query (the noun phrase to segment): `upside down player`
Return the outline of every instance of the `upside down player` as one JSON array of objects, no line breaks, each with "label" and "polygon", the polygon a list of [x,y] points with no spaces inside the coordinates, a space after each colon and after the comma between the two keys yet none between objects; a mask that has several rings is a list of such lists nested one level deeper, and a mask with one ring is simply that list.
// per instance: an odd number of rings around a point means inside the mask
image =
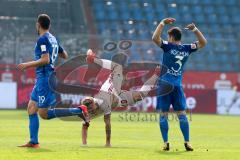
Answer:
[{"label": "upside down player", "polygon": [[36,82],[32,92],[31,97],[28,104],[29,123],[30,141],[26,144],[18,147],[25,147],[38,148],[39,144],[38,137],[39,125],[38,112],[40,117],[44,119],[52,119],[56,117],[76,116],[76,115],[80,117],[85,120],[85,115],[87,111],[85,106],[81,106],[74,108],[49,108],[54,106],[56,102],[55,93],[50,89],[49,82],[49,78],[51,74],[54,74],[54,64],[58,57],[65,59],[67,59],[68,55],[66,51],[61,47],[59,43],[53,35],[49,32],[50,26],[50,17],[45,14],[40,14],[37,20],[36,27],[39,37],[36,44],[35,49],[35,61],[28,62],[19,64],[18,67],[21,71],[32,67],[36,68]]},{"label": "upside down player", "polygon": [[194,151],[189,142],[189,125],[185,110],[186,110],[186,102],[185,97],[182,86],[183,67],[191,53],[197,51],[197,49],[201,48],[205,46],[207,42],[203,35],[193,23],[187,25],[185,29],[191,30],[196,36],[198,40],[191,44],[182,44],[181,42],[182,30],[178,27],[174,27],[168,30],[168,41],[162,40],[161,36],[164,25],[171,24],[176,20],[172,18],[163,19],[157,27],[153,35],[152,40],[164,51],[162,64],[168,68],[167,73],[160,78],[174,85],[174,90],[170,93],[164,96],[158,97],[157,109],[160,110],[160,128],[164,144],[163,150],[168,151],[170,148],[168,140],[168,121],[167,117],[171,103],[174,110],[177,113],[180,125],[180,128],[184,137],[184,141],[185,141],[184,145],[187,151]]},{"label": "upside down player", "polygon": [[[83,105],[87,106],[90,119],[102,114],[103,112],[104,116],[104,120],[106,125],[105,127],[106,131],[106,147],[111,147],[110,137],[111,139],[111,127],[110,120],[111,110],[117,107],[126,107],[135,103],[141,100],[148,95],[148,93],[152,90],[155,85],[160,74],[160,67],[156,67],[154,73],[143,85],[140,90],[132,91],[127,91],[121,90],[123,79],[123,69],[121,65],[112,61],[104,59],[100,59],[96,57],[92,50],[88,50],[87,57],[86,59],[88,63],[94,63],[101,66],[101,67],[106,69],[111,70],[111,73],[100,89],[100,91],[93,97],[88,97],[84,98],[81,102]],[[82,133],[82,139],[83,145],[87,145],[87,133],[88,127],[83,124]]]}]

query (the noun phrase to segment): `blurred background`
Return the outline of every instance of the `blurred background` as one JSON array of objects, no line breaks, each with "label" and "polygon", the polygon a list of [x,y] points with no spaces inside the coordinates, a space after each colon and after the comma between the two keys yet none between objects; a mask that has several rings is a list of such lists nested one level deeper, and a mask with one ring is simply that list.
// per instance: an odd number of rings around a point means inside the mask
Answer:
[{"label": "blurred background", "polygon": [[[0,0],[0,96],[5,98],[0,104],[0,108],[25,108],[34,83],[34,70],[30,70],[23,73],[16,70],[15,66],[19,63],[32,60],[34,55],[34,48],[37,38],[35,26],[37,16],[41,13],[46,13],[52,18],[52,26],[51,30],[71,57],[85,53],[88,48],[92,48],[102,58],[110,59],[113,55],[121,52],[126,53],[129,57],[129,62],[134,61],[151,61],[160,62],[162,57],[162,50],[152,43],[151,39],[153,32],[161,20],[166,17],[173,17],[177,19],[174,25],[182,28],[189,23],[194,22],[207,38],[208,42],[207,46],[191,56],[185,67],[185,76],[183,84],[186,93],[188,106],[193,112],[200,113],[240,114],[239,81],[240,83],[240,53],[238,48],[240,39],[240,34],[239,30],[240,26],[240,0],[147,0]],[[128,49],[123,51],[119,47],[109,52],[104,49],[104,45],[111,41],[117,44],[123,40],[131,40],[132,46]],[[153,111],[156,105],[156,99],[153,97],[148,97],[143,103],[138,105],[136,110],[145,111]],[[196,40],[195,35],[191,32],[183,30],[183,42],[190,43]],[[60,95],[60,99],[73,99],[77,95]],[[72,78],[78,80],[81,70]],[[165,31],[170,28],[166,27]],[[166,31],[164,35],[166,39]]]}]

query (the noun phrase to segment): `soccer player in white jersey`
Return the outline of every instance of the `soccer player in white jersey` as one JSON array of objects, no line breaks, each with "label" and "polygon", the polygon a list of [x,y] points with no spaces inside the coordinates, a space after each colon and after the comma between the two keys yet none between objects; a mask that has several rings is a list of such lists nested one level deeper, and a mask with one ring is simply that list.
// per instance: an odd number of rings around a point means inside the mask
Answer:
[{"label": "soccer player in white jersey", "polygon": [[[124,78],[123,75],[123,69],[121,65],[112,61],[104,59],[100,59],[96,57],[92,50],[88,50],[87,56],[86,60],[88,64],[94,63],[106,69],[111,70],[111,72],[108,78],[104,83],[97,94],[93,97],[87,97],[82,100],[81,104],[87,106],[90,119],[91,119],[99,115],[104,114],[105,127],[106,131],[106,148],[111,146],[110,138],[111,140],[111,125],[110,120],[111,110],[117,107],[126,107],[135,103],[141,100],[148,95],[148,94],[154,87],[160,74],[160,66],[156,67],[154,73],[143,85],[139,90],[133,91],[127,91],[121,90],[122,83]],[[82,141],[83,145],[87,145],[87,132],[89,124],[84,123],[82,130]]]}]

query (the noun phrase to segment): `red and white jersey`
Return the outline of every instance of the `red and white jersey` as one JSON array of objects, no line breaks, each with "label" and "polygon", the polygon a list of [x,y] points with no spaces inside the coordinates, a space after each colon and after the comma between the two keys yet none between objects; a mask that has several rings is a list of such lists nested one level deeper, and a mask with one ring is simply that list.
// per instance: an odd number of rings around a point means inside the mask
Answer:
[{"label": "red and white jersey", "polygon": [[135,103],[134,100],[133,93],[136,92],[141,92],[144,94],[149,92],[148,90],[152,90],[151,86],[153,86],[156,82],[158,78],[158,76],[157,75],[153,75],[153,76],[143,84],[147,83],[145,87],[144,84],[141,89],[138,91],[127,91],[121,90],[121,88],[123,80],[123,71],[122,66],[117,64],[112,64],[114,65],[111,73],[106,81],[105,81],[100,89],[99,93],[94,96],[94,100],[98,105],[101,111],[106,115],[106,114],[110,114],[112,109],[116,107],[127,107]]},{"label": "red and white jersey", "polygon": [[122,68],[120,65],[116,65],[115,67],[114,65],[112,72],[109,76],[108,78],[104,83],[100,89],[100,91],[103,91],[108,93],[109,95],[116,94],[118,95],[120,93],[123,79]]},{"label": "red and white jersey", "polygon": [[133,104],[134,102],[133,98],[132,93],[131,91],[125,91],[121,90],[121,88],[123,80],[122,66],[118,65],[114,66],[112,72],[102,86],[98,94],[94,96],[94,100],[96,104],[97,103],[105,115],[110,114],[112,109],[113,108],[121,106],[127,107],[129,104]]}]

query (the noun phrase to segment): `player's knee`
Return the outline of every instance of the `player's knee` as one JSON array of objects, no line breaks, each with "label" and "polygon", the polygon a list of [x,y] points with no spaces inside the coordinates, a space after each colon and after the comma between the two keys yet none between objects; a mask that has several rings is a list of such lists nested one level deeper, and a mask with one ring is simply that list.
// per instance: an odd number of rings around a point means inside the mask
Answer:
[{"label": "player's knee", "polygon": [[42,119],[48,120],[48,116],[45,114],[39,114]]},{"label": "player's knee", "polygon": [[27,111],[29,115],[37,113],[38,109],[35,103],[36,102],[30,101],[29,100]]},{"label": "player's knee", "polygon": [[186,115],[186,111],[185,110],[183,111],[178,111],[176,112],[178,116],[181,115]]},{"label": "player's knee", "polygon": [[168,112],[160,112],[160,117],[167,117],[168,116]]},{"label": "player's knee", "polygon": [[143,92],[135,93],[133,91],[132,97],[133,95],[133,100],[136,102],[143,100],[145,96]]},{"label": "player's knee", "polygon": [[178,115],[178,117],[180,124],[183,123],[187,123],[188,125],[188,119],[186,115],[187,114],[182,114]]},{"label": "player's knee", "polygon": [[47,111],[43,110],[44,111],[40,110],[39,111],[39,116],[43,119],[48,120],[48,118]]}]

